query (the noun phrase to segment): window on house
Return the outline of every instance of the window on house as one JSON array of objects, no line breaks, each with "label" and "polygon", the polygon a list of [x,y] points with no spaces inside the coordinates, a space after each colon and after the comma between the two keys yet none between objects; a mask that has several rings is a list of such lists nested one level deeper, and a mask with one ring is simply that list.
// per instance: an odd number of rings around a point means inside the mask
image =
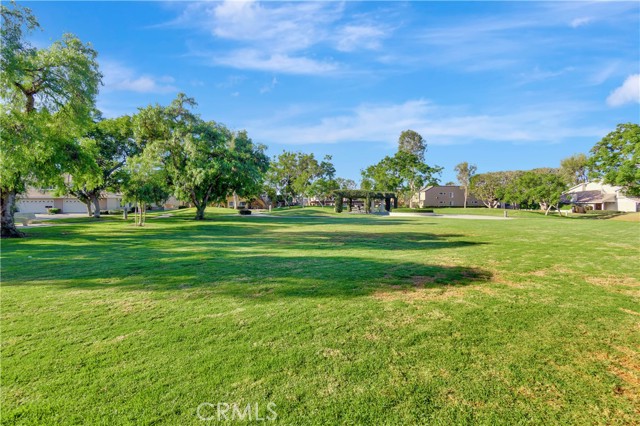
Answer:
[{"label": "window on house", "polygon": [[450,194],[451,198],[454,198],[454,194],[452,191]]}]

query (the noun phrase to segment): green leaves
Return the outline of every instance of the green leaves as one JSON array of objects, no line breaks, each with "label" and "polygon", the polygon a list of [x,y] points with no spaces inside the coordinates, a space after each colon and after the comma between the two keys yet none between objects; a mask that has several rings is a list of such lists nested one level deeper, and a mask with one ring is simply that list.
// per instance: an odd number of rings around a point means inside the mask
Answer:
[{"label": "green leaves", "polygon": [[335,169],[331,161],[331,157],[327,156],[320,164],[313,154],[309,154],[298,152],[297,153],[284,151],[271,162],[267,177],[268,185],[273,189],[274,195],[280,195],[284,197],[286,202],[292,198],[303,196],[318,196],[322,198],[327,196],[331,192],[325,189],[332,186],[335,173]]},{"label": "green leaves", "polygon": [[[3,194],[13,195],[24,191],[28,185],[37,182],[39,186],[62,185],[63,173],[84,167],[90,157],[78,140],[83,135],[90,124],[101,77],[96,59],[97,53],[88,44],[84,44],[75,36],[68,34],[48,48],[42,49],[33,48],[24,37],[39,26],[30,10],[12,3],[12,7],[0,6],[2,18],[0,61],[2,68],[0,75],[0,116],[2,131],[0,135],[0,150],[2,154],[0,162],[0,189]],[[14,226],[10,217],[3,215],[2,220],[3,235]]]},{"label": "green leaves", "polygon": [[380,191],[397,192],[405,195],[405,198],[410,197],[416,191],[425,185],[437,182],[436,175],[440,173],[443,168],[436,166],[430,166],[420,160],[419,156],[406,151],[398,151],[393,157],[388,156],[384,158],[378,163],[369,167],[362,171],[363,181],[363,189],[368,189]]},{"label": "green leaves", "polygon": [[632,123],[618,124],[617,129],[607,135],[591,149],[591,157],[588,163],[590,178],[601,178],[604,183],[623,187],[627,194],[633,196],[640,196],[640,125]]},{"label": "green leaves", "polygon": [[245,131],[233,132],[220,123],[203,120],[191,110],[196,104],[194,100],[181,93],[168,107],[152,106],[141,109],[133,121],[136,138],[140,146],[146,146],[145,155],[156,158],[166,173],[167,181],[177,198],[194,204],[198,208],[197,219],[203,218],[204,210],[208,203],[223,201],[234,192],[244,196],[256,194],[261,187],[263,176],[268,166],[268,159],[264,153],[265,147],[254,144]]}]

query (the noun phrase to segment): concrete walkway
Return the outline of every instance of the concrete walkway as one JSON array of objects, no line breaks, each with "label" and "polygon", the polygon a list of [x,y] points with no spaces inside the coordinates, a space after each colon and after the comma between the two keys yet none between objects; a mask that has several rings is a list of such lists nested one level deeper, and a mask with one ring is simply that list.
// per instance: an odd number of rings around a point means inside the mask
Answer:
[{"label": "concrete walkway", "polygon": [[396,217],[432,217],[436,218],[459,219],[496,220],[510,220],[514,218],[499,216],[471,215],[459,214],[446,214],[424,213],[411,213],[391,212],[389,216]]},{"label": "concrete walkway", "polygon": [[[383,217],[387,216],[396,217],[427,217],[451,219],[492,220],[511,220],[514,218],[499,216],[471,215],[457,214],[416,213],[392,212],[388,214],[373,213],[369,214],[353,214],[348,216],[360,216],[365,217],[370,216]],[[272,215],[267,212],[259,212],[253,211],[251,215],[243,216],[246,217],[260,217],[283,218],[299,219],[318,218],[335,218],[346,217],[337,215],[317,216],[310,215],[306,216],[280,215]],[[231,214],[230,216],[240,216]]]}]

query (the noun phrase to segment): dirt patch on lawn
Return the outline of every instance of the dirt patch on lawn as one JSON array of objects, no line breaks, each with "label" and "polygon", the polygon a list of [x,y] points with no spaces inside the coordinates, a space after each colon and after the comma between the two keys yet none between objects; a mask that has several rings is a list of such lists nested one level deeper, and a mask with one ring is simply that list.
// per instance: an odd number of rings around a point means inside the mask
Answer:
[{"label": "dirt patch on lawn", "polygon": [[640,282],[636,278],[620,276],[607,276],[603,277],[586,277],[585,280],[590,284],[605,288],[610,291],[626,295],[633,297],[640,298]]},{"label": "dirt patch on lawn", "polygon": [[[446,285],[435,288],[427,288],[421,287],[398,290],[384,290],[373,293],[374,298],[381,301],[401,301],[408,302],[438,300],[447,300],[455,298],[461,298],[465,296],[469,290],[478,290],[480,286],[465,286]],[[390,288],[398,287],[397,285]]]},{"label": "dirt patch on lawn", "polygon": [[613,392],[617,395],[625,397],[635,403],[640,403],[640,353],[631,348],[615,346],[616,354],[606,353],[599,353],[595,354],[596,359],[606,364],[607,370],[618,378],[622,382],[614,387]]}]

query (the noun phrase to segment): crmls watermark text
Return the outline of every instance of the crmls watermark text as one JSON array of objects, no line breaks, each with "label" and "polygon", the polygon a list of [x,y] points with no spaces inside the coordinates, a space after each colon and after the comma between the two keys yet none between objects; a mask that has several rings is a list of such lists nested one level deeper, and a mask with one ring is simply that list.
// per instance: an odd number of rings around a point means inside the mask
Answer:
[{"label": "crmls watermark text", "polygon": [[198,418],[203,421],[275,421],[277,418],[276,405],[273,401],[261,406],[259,403],[248,403],[245,405],[237,403],[231,403],[221,402],[215,403],[203,402],[197,408],[196,413]]}]

